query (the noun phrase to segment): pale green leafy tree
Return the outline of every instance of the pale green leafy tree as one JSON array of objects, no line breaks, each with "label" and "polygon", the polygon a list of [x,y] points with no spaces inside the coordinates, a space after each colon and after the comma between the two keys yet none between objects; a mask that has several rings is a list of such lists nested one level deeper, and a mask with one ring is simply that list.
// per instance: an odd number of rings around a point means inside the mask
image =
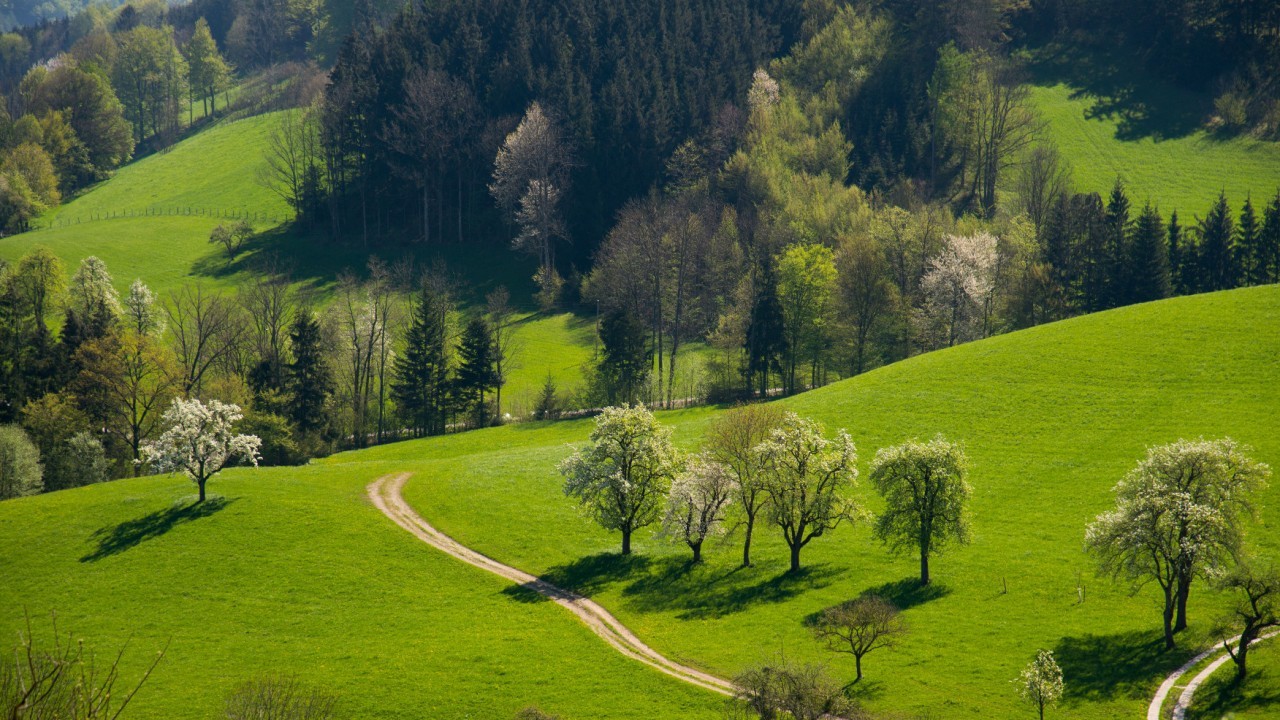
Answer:
[{"label": "pale green leafy tree", "polygon": [[223,469],[227,462],[237,457],[257,466],[261,439],[254,435],[236,434],[233,429],[242,416],[239,406],[214,400],[204,403],[197,399],[187,400],[176,398],[163,416],[162,422],[167,429],[157,440],[145,446],[144,456],[160,472],[183,472],[197,484],[199,493],[198,503],[206,499],[205,487],[208,480]]},{"label": "pale green leafy tree", "polygon": [[768,517],[781,531],[790,551],[790,572],[800,571],[800,551],[813,539],[833,530],[846,520],[855,520],[863,514],[854,502],[844,494],[857,482],[856,449],[848,434],[841,429],[835,440],[825,439],[822,425],[789,412],[781,423],[759,447],[763,462],[764,485],[769,496]]},{"label": "pale green leafy tree", "polygon": [[832,299],[837,277],[834,254],[828,247],[816,244],[799,244],[789,247],[778,259],[778,278],[777,293],[782,312],[787,349],[784,361],[784,376],[787,393],[795,392],[797,368],[801,359],[809,361],[811,373],[810,383],[817,386],[823,374],[823,361],[830,342]]},{"label": "pale green leafy tree", "polygon": [[693,554],[693,563],[701,562],[702,547],[707,538],[724,532],[725,513],[738,490],[733,471],[704,454],[692,458],[684,472],[676,476],[668,495],[662,530],[668,536],[686,542]]},{"label": "pale green leafy tree", "polygon": [[43,490],[42,473],[38,451],[21,427],[15,424],[0,425],[0,500],[37,494]]},{"label": "pale green leafy tree", "polygon": [[886,507],[876,521],[875,535],[894,549],[910,548],[919,550],[921,584],[928,585],[930,581],[930,557],[951,542],[967,543],[970,537],[967,505],[972,492],[967,480],[967,458],[961,445],[949,441],[940,435],[927,443],[914,440],[878,451],[871,465],[871,480],[886,501]]},{"label": "pale green leafy tree", "polygon": [[1116,508],[1099,515],[1086,531],[1086,546],[1097,556],[1102,572],[1132,581],[1135,591],[1153,579],[1163,591],[1163,618],[1166,647],[1174,647],[1174,633],[1185,628],[1187,599],[1194,576],[1211,576],[1230,564],[1243,544],[1243,520],[1254,512],[1250,496],[1265,485],[1271,468],[1248,457],[1245,448],[1229,438],[1209,441],[1202,438],[1194,441],[1183,440],[1149,449],[1146,457],[1115,486]]},{"label": "pale green leafy tree", "polygon": [[622,555],[630,554],[632,533],[656,522],[662,514],[664,497],[674,477],[683,469],[683,459],[671,442],[671,430],[659,424],[650,411],[642,405],[624,406],[607,408],[598,416],[587,447],[574,453],[560,464],[559,469],[565,480],[564,493],[578,500],[584,512],[604,528],[622,532]]},{"label": "pale green leafy tree", "polygon": [[1040,720],[1044,718],[1046,708],[1055,705],[1061,698],[1064,690],[1063,673],[1053,656],[1052,651],[1040,650],[1036,657],[1021,673],[1018,683],[1022,697],[1037,708]]}]

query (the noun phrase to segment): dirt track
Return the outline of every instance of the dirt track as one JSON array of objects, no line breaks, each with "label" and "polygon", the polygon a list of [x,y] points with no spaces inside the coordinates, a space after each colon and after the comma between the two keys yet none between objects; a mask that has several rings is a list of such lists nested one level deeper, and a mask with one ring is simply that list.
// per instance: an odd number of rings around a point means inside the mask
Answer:
[{"label": "dirt track", "polygon": [[457,559],[497,575],[545,597],[572,612],[590,629],[622,654],[688,683],[726,695],[733,695],[736,689],[729,681],[670,660],[644,643],[600,605],[576,593],[553,585],[517,569],[500,563],[464,546],[437,530],[417,514],[403,499],[401,491],[410,474],[402,473],[380,477],[366,488],[372,503],[398,525],[429,545]]}]

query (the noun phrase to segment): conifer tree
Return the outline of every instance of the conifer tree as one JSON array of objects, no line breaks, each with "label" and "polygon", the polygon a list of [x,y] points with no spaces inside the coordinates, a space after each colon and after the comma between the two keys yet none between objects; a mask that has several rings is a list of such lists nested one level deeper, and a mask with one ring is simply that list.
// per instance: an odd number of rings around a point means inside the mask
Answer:
[{"label": "conifer tree", "polygon": [[624,309],[617,309],[608,313],[602,321],[600,334],[603,351],[599,370],[605,382],[607,399],[610,404],[629,403],[637,400],[651,362],[651,355],[646,343],[646,328],[632,312]]},{"label": "conifer tree", "polygon": [[1260,245],[1260,229],[1257,216],[1251,201],[1251,197],[1247,196],[1241,211],[1236,234],[1236,246],[1238,255],[1241,285],[1264,285],[1266,265],[1263,251]]},{"label": "conifer tree", "polygon": [[1280,190],[1265,209],[1263,223],[1259,235],[1259,244],[1263,259],[1262,264],[1265,278],[1263,283],[1273,283],[1280,282]]},{"label": "conifer tree", "polygon": [[328,425],[324,406],[333,389],[332,377],[324,355],[320,324],[310,311],[303,311],[296,314],[289,332],[294,360],[288,366],[287,384],[290,395],[288,410],[294,426],[303,433],[321,432]]},{"label": "conifer tree", "polygon": [[1158,210],[1148,203],[1135,222],[1131,235],[1130,246],[1131,250],[1129,298],[1131,302],[1143,302],[1165,298],[1170,295],[1170,275],[1164,225]]},{"label": "conifer tree", "polygon": [[1182,295],[1191,292],[1186,282],[1185,268],[1188,251],[1176,210],[1171,215],[1167,231],[1168,264],[1171,278],[1171,289],[1174,295]]},{"label": "conifer tree", "polygon": [[1100,259],[1104,264],[1104,307],[1116,307],[1128,304],[1131,300],[1131,269],[1128,263],[1130,252],[1128,245],[1131,221],[1129,216],[1130,204],[1121,179],[1117,178],[1110,195],[1105,214],[1105,257]]},{"label": "conifer tree", "polygon": [[1220,192],[1219,197],[1207,215],[1200,223],[1198,233],[1200,237],[1199,248],[1199,265],[1200,291],[1215,291],[1232,288],[1237,285],[1238,275],[1234,244],[1234,225],[1225,194]]},{"label": "conifer tree", "polygon": [[451,304],[446,293],[433,287],[430,282],[424,282],[418,298],[414,305],[412,321],[406,336],[405,351],[395,359],[392,395],[402,415],[417,436],[445,433],[450,407],[449,399],[451,366],[449,348],[448,320]]},{"label": "conifer tree", "polygon": [[1041,231],[1041,242],[1044,260],[1048,265],[1053,287],[1052,294],[1054,298],[1052,315],[1055,320],[1067,317],[1075,303],[1079,284],[1079,277],[1075,256],[1072,229],[1071,203],[1068,195],[1062,194],[1056,201]]},{"label": "conifer tree", "polygon": [[745,342],[747,354],[747,371],[748,387],[756,380],[761,397],[767,396],[771,371],[781,374],[781,358],[786,352],[785,328],[781,305],[778,299],[776,281],[771,267],[767,263],[760,269],[759,280],[746,334]]},{"label": "conifer tree", "polygon": [[462,406],[472,414],[473,423],[477,426],[487,425],[490,417],[486,409],[485,394],[498,386],[498,380],[494,360],[494,338],[489,325],[482,316],[471,320],[465,328],[459,348],[460,364],[457,372],[456,385]]}]

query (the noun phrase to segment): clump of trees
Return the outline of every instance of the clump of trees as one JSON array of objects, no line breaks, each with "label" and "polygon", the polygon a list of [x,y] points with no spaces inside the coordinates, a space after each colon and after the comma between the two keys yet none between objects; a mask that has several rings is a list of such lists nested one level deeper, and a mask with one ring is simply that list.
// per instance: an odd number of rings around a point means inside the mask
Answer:
[{"label": "clump of trees", "polygon": [[1244,545],[1244,522],[1255,512],[1252,497],[1266,482],[1271,469],[1248,456],[1248,449],[1229,439],[1183,441],[1149,449],[1146,457],[1115,486],[1116,507],[1099,515],[1086,531],[1086,545],[1098,560],[1100,571],[1133,583],[1135,590],[1154,581],[1163,594],[1162,619],[1166,648],[1175,647],[1175,634],[1187,627],[1188,599],[1195,578],[1211,578],[1230,569]]}]

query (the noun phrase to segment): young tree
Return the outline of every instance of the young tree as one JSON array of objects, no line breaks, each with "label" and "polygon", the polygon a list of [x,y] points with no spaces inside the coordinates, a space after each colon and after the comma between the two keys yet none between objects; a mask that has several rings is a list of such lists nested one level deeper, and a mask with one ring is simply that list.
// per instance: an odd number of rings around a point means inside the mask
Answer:
[{"label": "young tree", "polygon": [[483,317],[476,317],[469,321],[463,332],[459,349],[460,363],[457,370],[456,385],[465,408],[470,410],[475,427],[487,426],[492,417],[485,400],[486,393],[496,388],[498,383],[494,360],[494,344],[491,329]]},{"label": "young tree", "polygon": [[514,335],[515,325],[513,318],[515,313],[510,304],[510,294],[504,285],[486,295],[486,305],[487,317],[492,329],[493,343],[493,369],[496,383],[495,390],[495,411],[500,418],[502,415],[502,388],[506,383],[515,363],[515,358],[518,348]]},{"label": "young tree", "polygon": [[1130,204],[1122,179],[1117,177],[1107,203],[1104,219],[1105,242],[1102,257],[1097,259],[1103,266],[1103,304],[1108,308],[1126,305],[1130,302],[1130,253],[1129,242],[1131,233]]},{"label": "young tree", "polygon": [[929,442],[914,440],[878,451],[871,465],[871,480],[885,500],[886,507],[876,521],[875,535],[892,548],[919,550],[921,585],[930,584],[930,558],[952,541],[964,544],[969,541],[968,503],[972,492],[967,480],[968,462],[962,447],[939,435]]},{"label": "young tree", "polygon": [[797,244],[790,247],[776,260],[778,271],[777,295],[782,315],[786,351],[784,355],[784,386],[788,395],[797,391],[797,368],[802,354],[811,364],[811,383],[817,385],[823,357],[829,343],[831,297],[835,288],[836,270],[833,253],[830,249],[818,244]]},{"label": "young tree", "polygon": [[725,512],[736,493],[737,487],[731,470],[704,454],[691,458],[684,472],[676,476],[667,498],[663,527],[664,534],[684,541],[691,548],[694,564],[702,561],[701,550],[706,539],[723,531]]},{"label": "young tree", "polygon": [[1050,650],[1040,650],[1036,657],[1022,672],[1018,681],[1020,692],[1024,700],[1036,706],[1040,720],[1044,719],[1046,708],[1055,705],[1062,696],[1064,688],[1062,671]]},{"label": "young tree", "polygon": [[197,399],[187,400],[175,398],[164,414],[162,422],[166,429],[156,441],[145,445],[145,456],[159,472],[182,471],[198,486],[198,503],[206,500],[206,482],[223,469],[227,462],[238,457],[257,467],[262,440],[256,436],[233,433],[234,426],[243,416],[238,406],[214,400],[204,403]]},{"label": "young tree", "polygon": [[205,117],[216,111],[216,95],[225,88],[231,70],[220,53],[210,31],[209,24],[202,16],[196,22],[192,35],[184,49],[188,66],[188,82],[191,98],[201,100]]},{"label": "young tree", "polygon": [[1245,449],[1229,438],[1218,440],[1181,441],[1149,449],[1146,457],[1115,486],[1116,508],[1099,515],[1086,531],[1086,545],[1097,557],[1103,572],[1132,581],[1136,589],[1154,579],[1164,592],[1163,619],[1166,647],[1174,648],[1174,632],[1185,628],[1187,599],[1194,576],[1219,571],[1240,548],[1243,533],[1242,516],[1252,512],[1251,493],[1264,485],[1270,473],[1269,467],[1248,457]]},{"label": "young tree", "polygon": [[254,236],[253,226],[246,220],[242,220],[232,225],[221,223],[210,232],[209,242],[222,248],[227,255],[228,261],[234,261],[236,257],[243,249],[246,242]]},{"label": "young tree", "polygon": [[856,520],[861,510],[844,494],[857,482],[856,450],[850,437],[842,429],[834,441],[824,439],[822,425],[788,412],[782,422],[759,447],[763,460],[764,486],[769,496],[768,515],[770,521],[779,527],[790,550],[790,573],[800,571],[800,551],[813,539],[833,530],[846,520]]},{"label": "young tree", "polygon": [[896,607],[890,601],[871,593],[826,609],[820,614],[813,628],[815,637],[826,644],[831,651],[851,654],[855,658],[856,674],[855,683],[863,679],[862,660],[865,655],[876,649],[894,647],[899,637],[905,633],[907,628]]},{"label": "young tree", "polygon": [[1267,630],[1280,625],[1280,574],[1274,566],[1254,558],[1247,558],[1216,580],[1219,587],[1235,594],[1237,601],[1232,613],[1233,626],[1240,628],[1239,640],[1234,650],[1225,638],[1223,644],[1236,666],[1236,681],[1243,681],[1247,674],[1248,653],[1252,644]]},{"label": "young tree", "polygon": [[712,424],[707,433],[706,451],[713,460],[730,469],[734,476],[738,503],[745,520],[742,568],[751,566],[751,543],[756,519],[767,504],[768,497],[763,454],[757,450],[783,422],[786,414],[775,405],[751,404],[736,407],[719,416]]},{"label": "young tree", "polygon": [[0,500],[37,494],[43,491],[42,469],[38,450],[19,425],[0,425]]},{"label": "young tree", "polygon": [[1237,250],[1240,275],[1240,284],[1249,286],[1264,284],[1266,280],[1265,254],[1260,244],[1261,236],[1258,218],[1251,200],[1251,196],[1247,195],[1239,217],[1239,221],[1236,231],[1235,246]]},{"label": "young tree", "polygon": [[596,420],[588,447],[578,451],[560,463],[559,470],[565,479],[564,494],[576,499],[586,514],[607,530],[619,530],[622,534],[622,555],[630,555],[632,533],[660,519],[664,496],[674,477],[682,470],[683,460],[671,442],[671,430],[659,424],[650,411],[641,405],[606,408]]}]

